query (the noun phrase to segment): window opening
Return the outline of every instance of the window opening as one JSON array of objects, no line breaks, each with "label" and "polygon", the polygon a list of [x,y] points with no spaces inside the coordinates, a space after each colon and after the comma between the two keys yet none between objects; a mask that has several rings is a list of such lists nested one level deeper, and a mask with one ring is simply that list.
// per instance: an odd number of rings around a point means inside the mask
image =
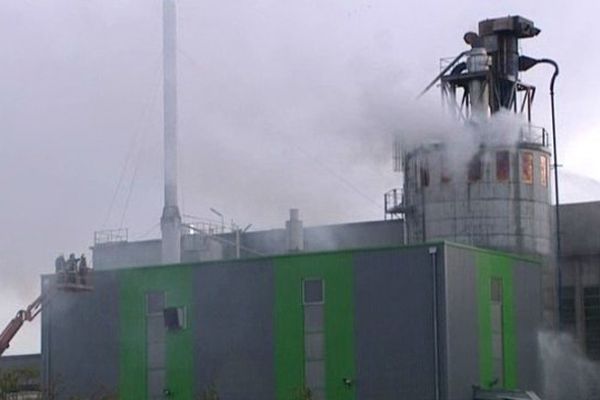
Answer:
[{"label": "window opening", "polygon": [[584,287],[584,304],[585,326],[585,335],[586,349],[588,357],[593,360],[600,360],[600,287],[598,286]]},{"label": "window opening", "polygon": [[303,300],[304,304],[318,304],[323,302],[324,296],[324,287],[322,279],[308,279],[303,281]]},{"label": "window opening", "polygon": [[533,169],[534,171],[533,162],[533,153],[529,152],[523,152],[521,156],[522,164],[521,179],[523,183],[532,184],[533,182]]},{"label": "window opening", "polygon": [[324,281],[321,279],[307,279],[302,282],[303,291],[304,327],[305,381],[305,386],[311,391],[311,400],[325,400],[325,334]]},{"label": "window opening", "polygon": [[482,176],[482,162],[480,154],[476,154],[471,160],[468,165],[468,182],[475,182],[481,180]]},{"label": "window opening", "polygon": [[148,398],[152,400],[163,399],[166,385],[166,331],[164,313],[166,301],[165,291],[152,291],[146,293],[146,325],[147,385]]},{"label": "window opening", "polygon": [[496,153],[496,177],[497,181],[508,181],[510,174],[510,155],[509,151],[500,151]]},{"label": "window opening", "polygon": [[450,174],[447,169],[447,162],[445,154],[442,154],[441,163],[441,167],[440,182],[443,183],[449,183],[451,180]]},{"label": "window opening", "polygon": [[561,287],[561,296],[559,304],[560,308],[560,324],[561,330],[572,332],[576,331],[575,330],[576,319],[575,300],[575,288],[572,286]]},{"label": "window opening", "polygon": [[430,176],[429,174],[429,170],[426,166],[422,166],[420,169],[420,176],[421,186],[424,187],[428,187],[429,185]]},{"label": "window opening", "polygon": [[541,156],[540,157],[540,179],[541,183],[544,187],[548,185],[548,160],[547,156],[543,155]]}]

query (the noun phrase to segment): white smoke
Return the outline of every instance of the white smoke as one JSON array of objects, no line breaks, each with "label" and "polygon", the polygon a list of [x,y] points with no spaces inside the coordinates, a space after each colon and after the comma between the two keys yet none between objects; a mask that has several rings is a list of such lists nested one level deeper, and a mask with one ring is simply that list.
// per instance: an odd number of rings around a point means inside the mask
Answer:
[{"label": "white smoke", "polygon": [[551,400],[591,400],[600,398],[600,365],[589,360],[582,353],[578,345],[571,335],[564,333],[558,333],[545,331],[538,334],[538,341],[542,366],[544,399]]}]

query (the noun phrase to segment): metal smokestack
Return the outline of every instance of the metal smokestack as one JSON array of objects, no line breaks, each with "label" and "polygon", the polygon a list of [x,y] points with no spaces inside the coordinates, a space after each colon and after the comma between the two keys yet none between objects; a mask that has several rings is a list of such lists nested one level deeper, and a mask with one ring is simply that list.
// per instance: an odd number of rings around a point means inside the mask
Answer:
[{"label": "metal smokestack", "polygon": [[164,206],[161,221],[162,243],[162,251],[161,256],[163,264],[180,263],[181,247],[180,237],[181,218],[178,206],[177,189],[177,90],[176,67],[176,9],[175,0],[163,0],[163,97],[164,119]]}]

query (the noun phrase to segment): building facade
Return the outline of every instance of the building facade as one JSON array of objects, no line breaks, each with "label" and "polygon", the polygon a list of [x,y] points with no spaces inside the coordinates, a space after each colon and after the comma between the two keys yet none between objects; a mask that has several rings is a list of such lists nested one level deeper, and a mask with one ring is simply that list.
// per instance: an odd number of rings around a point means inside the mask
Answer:
[{"label": "building facade", "polygon": [[561,254],[559,261],[561,271],[560,312],[560,326],[561,330],[572,334],[579,344],[583,352],[591,359],[596,361],[600,361],[600,237],[596,233],[600,224],[600,201],[583,203],[565,204],[560,206],[561,235]]},{"label": "building facade", "polygon": [[[63,396],[90,397],[92,393],[104,392],[122,399],[195,399],[217,393],[220,399],[305,399],[309,389],[313,399],[473,399],[473,387],[539,390],[536,335],[542,317],[540,264],[532,259],[442,242],[415,246],[288,255],[227,261],[96,271],[93,279],[94,291],[86,293],[58,292],[45,310],[42,322],[42,359],[45,385],[67,376]],[[45,288],[50,288],[53,277],[47,275]]]}]

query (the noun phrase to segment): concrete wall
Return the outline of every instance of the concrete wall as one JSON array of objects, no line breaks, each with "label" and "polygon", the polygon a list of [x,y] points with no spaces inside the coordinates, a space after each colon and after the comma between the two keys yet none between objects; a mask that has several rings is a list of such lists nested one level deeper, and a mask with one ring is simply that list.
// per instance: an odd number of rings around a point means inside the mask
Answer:
[{"label": "concrete wall", "polygon": [[[452,159],[442,144],[421,147],[406,156],[404,193],[406,201],[409,243],[437,240],[445,240],[518,253],[548,255],[551,251],[549,171],[546,163],[546,185],[542,183],[540,176],[542,156],[549,162],[549,152],[542,146],[522,145],[516,147],[489,147],[480,149],[481,171],[480,179],[469,181],[467,167],[469,156],[459,161]],[[509,151],[510,174],[506,180],[498,180],[496,173],[496,152]],[[521,175],[523,166],[522,155],[527,152],[533,155],[533,179],[531,183],[524,182]],[[426,171],[427,179],[422,178]]]},{"label": "concrete wall", "polygon": [[600,235],[596,233],[600,230],[600,202],[587,202],[585,203],[563,204],[560,207],[561,239],[562,251],[563,256],[580,255],[589,255],[600,254]]},{"label": "concrete wall", "polygon": [[93,267],[98,270],[116,269],[128,267],[135,267],[153,265],[158,265],[161,261],[161,244],[160,240],[146,240],[148,241],[124,242],[119,242],[96,244],[92,249],[93,254],[92,259]]},{"label": "concrete wall", "polygon": [[589,343],[594,341],[586,325],[585,304],[584,293],[587,288],[600,286],[600,214],[600,202],[587,202],[585,203],[564,204],[560,206],[561,239],[562,255],[559,260],[561,275],[562,294],[560,315],[561,325],[561,330],[572,334],[583,351],[593,358],[598,358],[598,348],[594,349],[588,348]]},{"label": "concrete wall", "polygon": [[[307,252],[375,247],[396,246],[403,244],[403,221],[398,220],[377,221],[310,227],[304,228],[304,248]],[[99,270],[115,269],[127,267],[135,267],[161,264],[161,247],[159,239],[145,241],[104,243],[93,246],[93,267]],[[182,240],[182,262],[196,262],[235,258],[235,234],[219,234],[214,240],[207,236],[198,234],[196,235],[183,235]],[[253,231],[241,234],[240,241],[242,258],[283,254],[287,253],[285,228],[261,231]]]}]

